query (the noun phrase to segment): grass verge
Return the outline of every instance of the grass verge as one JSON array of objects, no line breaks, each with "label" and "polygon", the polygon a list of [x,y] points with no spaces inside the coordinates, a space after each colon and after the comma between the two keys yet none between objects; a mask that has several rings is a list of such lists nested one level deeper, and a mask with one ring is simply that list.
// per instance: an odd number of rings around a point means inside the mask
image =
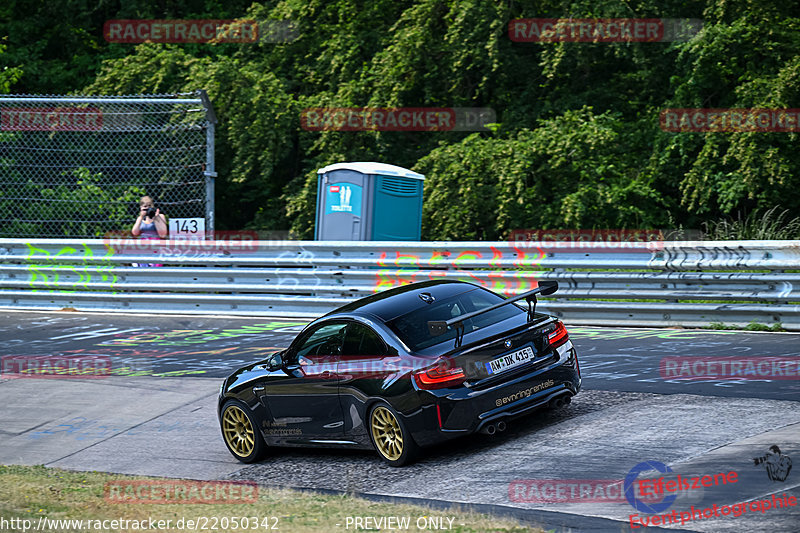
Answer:
[{"label": "grass verge", "polygon": [[[246,498],[238,497],[244,503],[139,503],[114,501],[113,493],[124,497],[126,490],[116,490],[121,486],[146,487],[138,496],[152,494],[166,486],[197,483],[184,480],[173,480],[92,472],[76,472],[38,466],[0,466],[0,524],[5,531],[31,531],[47,518],[47,526],[35,531],[82,532],[164,531],[277,531],[305,533],[309,532],[386,531],[420,531],[446,529],[451,532],[545,533],[540,529],[532,529],[512,520],[470,512],[431,509],[426,507],[369,501],[351,496],[322,494],[259,487]],[[402,522],[390,522],[389,517],[407,519],[408,527],[402,527]],[[368,516],[378,520],[385,518],[383,522],[365,521]],[[357,517],[361,518],[361,526],[355,521]],[[71,525],[63,520],[73,520]]]},{"label": "grass verge", "polygon": [[747,326],[727,325],[721,322],[711,322],[707,329],[722,330],[756,331],[781,332],[788,331],[783,328],[781,322],[776,322],[771,326],[767,324],[751,321]]}]

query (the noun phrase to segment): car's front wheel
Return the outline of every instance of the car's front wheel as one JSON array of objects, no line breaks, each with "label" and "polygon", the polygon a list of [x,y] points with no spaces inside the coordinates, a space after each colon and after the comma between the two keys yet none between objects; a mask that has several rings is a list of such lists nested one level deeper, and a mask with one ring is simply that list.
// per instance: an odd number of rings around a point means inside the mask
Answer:
[{"label": "car's front wheel", "polygon": [[230,452],[239,460],[245,463],[251,463],[260,459],[266,450],[266,444],[254,421],[254,418],[249,408],[241,402],[234,400],[228,400],[223,407],[221,417],[221,428],[224,441]]},{"label": "car's front wheel", "polygon": [[371,410],[369,419],[370,423],[370,432],[373,443],[378,453],[389,465],[398,467],[408,464],[416,458],[418,451],[418,447],[398,415],[386,404],[377,404]]}]

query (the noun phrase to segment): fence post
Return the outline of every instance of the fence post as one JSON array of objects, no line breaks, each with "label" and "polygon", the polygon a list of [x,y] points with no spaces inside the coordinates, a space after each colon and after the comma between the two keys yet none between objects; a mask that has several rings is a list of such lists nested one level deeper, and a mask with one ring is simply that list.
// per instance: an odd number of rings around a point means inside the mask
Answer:
[{"label": "fence post", "polygon": [[215,179],[218,175],[215,171],[215,127],[217,120],[213,106],[205,90],[198,90],[197,92],[203,103],[206,113],[206,167],[204,172],[205,178],[206,202],[205,208],[206,228],[206,232],[213,234],[215,227]]}]

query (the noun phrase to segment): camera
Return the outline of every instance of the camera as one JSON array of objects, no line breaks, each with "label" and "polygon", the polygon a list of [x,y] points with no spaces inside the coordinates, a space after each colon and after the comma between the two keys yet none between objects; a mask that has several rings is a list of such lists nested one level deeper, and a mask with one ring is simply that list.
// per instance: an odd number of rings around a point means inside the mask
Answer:
[{"label": "camera", "polygon": [[151,218],[155,218],[156,214],[157,211],[155,207],[151,207],[147,209],[146,213],[146,217]]}]

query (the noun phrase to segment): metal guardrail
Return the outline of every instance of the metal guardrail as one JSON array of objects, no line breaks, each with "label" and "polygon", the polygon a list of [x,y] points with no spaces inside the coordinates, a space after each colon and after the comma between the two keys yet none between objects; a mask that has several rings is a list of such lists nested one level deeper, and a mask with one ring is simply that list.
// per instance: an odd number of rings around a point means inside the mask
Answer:
[{"label": "metal guardrail", "polygon": [[351,300],[406,283],[441,278],[469,281],[510,296],[535,288],[539,280],[559,280],[560,290],[550,298],[543,298],[539,308],[575,324],[650,326],[706,326],[713,322],[744,325],[754,321],[769,324],[780,322],[786,329],[800,331],[800,241],[695,241],[655,243],[492,242],[182,241],[141,241],[118,239],[94,240],[0,239],[0,307],[35,310],[69,309],[112,312],[191,313],[261,316],[310,317],[325,313]]}]

